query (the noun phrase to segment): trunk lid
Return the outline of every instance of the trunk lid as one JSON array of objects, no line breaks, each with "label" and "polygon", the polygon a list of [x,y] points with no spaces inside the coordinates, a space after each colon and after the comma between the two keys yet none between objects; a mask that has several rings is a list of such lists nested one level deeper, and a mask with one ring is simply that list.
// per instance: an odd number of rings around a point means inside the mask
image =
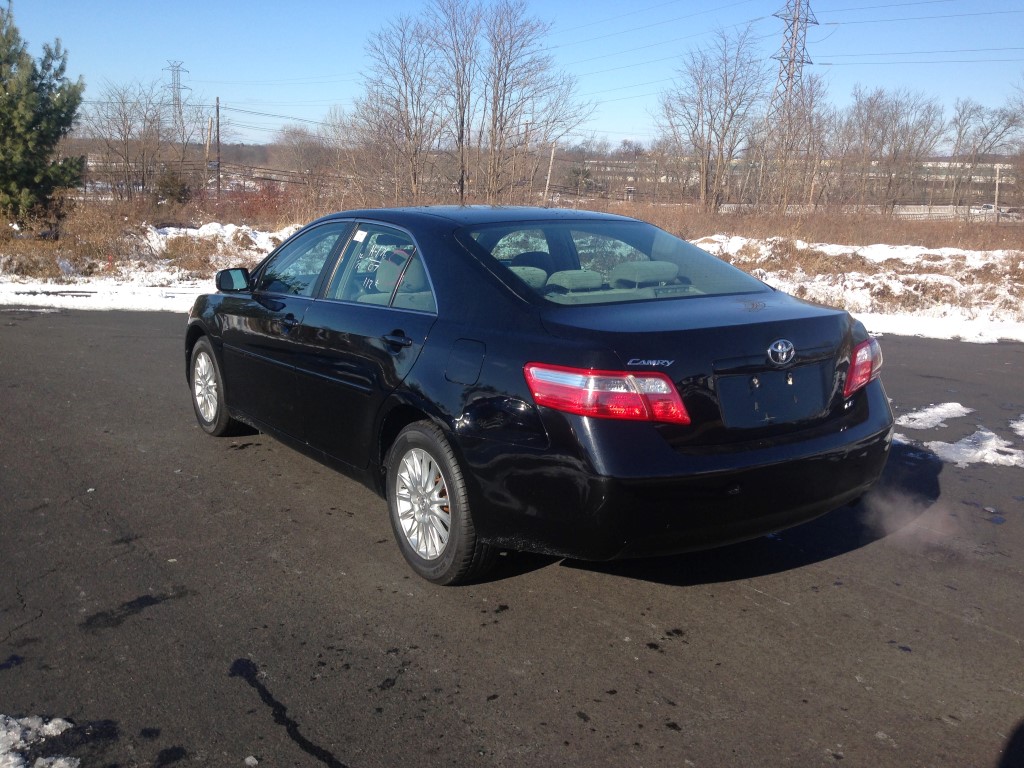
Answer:
[{"label": "trunk lid", "polygon": [[543,314],[547,330],[557,337],[590,337],[612,348],[626,371],[654,370],[667,374],[675,384],[692,419],[691,426],[658,425],[663,435],[677,446],[743,442],[792,433],[846,417],[842,392],[853,343],[854,321],[845,311],[814,305],[775,291],[760,293],[596,306],[555,307]]}]

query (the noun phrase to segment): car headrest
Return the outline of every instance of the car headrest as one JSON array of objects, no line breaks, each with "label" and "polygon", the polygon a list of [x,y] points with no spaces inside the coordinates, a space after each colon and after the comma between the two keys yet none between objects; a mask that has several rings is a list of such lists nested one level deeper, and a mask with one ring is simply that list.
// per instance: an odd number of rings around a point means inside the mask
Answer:
[{"label": "car headrest", "polygon": [[548,279],[548,275],[542,268],[527,266],[511,266],[510,268],[513,273],[525,282],[532,288],[537,289],[543,288]]},{"label": "car headrest", "polygon": [[550,253],[538,251],[528,251],[517,255],[511,260],[511,265],[517,267],[533,267],[541,269],[549,275],[555,271],[554,260]]},{"label": "car headrest", "polygon": [[613,287],[628,288],[635,288],[651,286],[672,281],[678,274],[679,268],[675,263],[664,261],[636,261],[620,263],[613,268],[609,276],[609,282]]},{"label": "car headrest", "polygon": [[600,289],[604,282],[601,273],[593,271],[579,270],[564,270],[551,275],[547,282],[547,286],[561,288],[569,292],[588,291]]},{"label": "car headrest", "polygon": [[403,278],[400,290],[403,292],[419,292],[429,290],[429,284],[426,273],[421,261],[415,258],[409,265]]}]

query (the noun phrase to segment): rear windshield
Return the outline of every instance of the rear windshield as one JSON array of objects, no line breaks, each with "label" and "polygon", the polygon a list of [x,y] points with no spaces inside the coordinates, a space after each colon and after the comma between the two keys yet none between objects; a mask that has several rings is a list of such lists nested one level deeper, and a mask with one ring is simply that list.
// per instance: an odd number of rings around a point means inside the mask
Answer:
[{"label": "rear windshield", "polygon": [[518,222],[467,228],[456,234],[462,243],[479,255],[492,258],[528,287],[549,301],[560,304],[591,304],[744,293],[765,292],[771,290],[759,281],[691,244],[642,221],[596,221]]}]

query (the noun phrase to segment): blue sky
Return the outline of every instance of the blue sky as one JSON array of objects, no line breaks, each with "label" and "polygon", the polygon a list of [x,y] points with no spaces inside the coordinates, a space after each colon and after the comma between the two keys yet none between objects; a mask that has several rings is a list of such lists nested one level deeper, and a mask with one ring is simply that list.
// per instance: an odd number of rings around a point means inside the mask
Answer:
[{"label": "blue sky", "polygon": [[[101,98],[105,83],[170,83],[169,62],[182,62],[182,84],[191,88],[191,97],[210,104],[218,96],[236,141],[267,142],[288,119],[319,121],[336,105],[348,110],[359,93],[366,49],[390,19],[422,11],[424,0],[337,1],[329,2],[242,0],[13,0],[14,20],[35,56],[43,44],[59,37],[69,52],[69,74],[85,78],[87,100]],[[938,98],[949,111],[957,98],[970,97],[989,107],[1001,106],[1024,80],[1024,3],[1020,0],[810,0],[819,24],[808,31],[808,52],[813,63],[804,70],[825,75],[833,104],[846,105],[854,86],[904,88]],[[531,13],[553,24],[547,46],[561,68],[577,78],[579,95],[596,106],[592,119],[579,129],[577,138],[595,137],[616,144],[627,138],[647,144],[655,137],[654,119],[659,93],[669,87],[685,53],[707,44],[717,29],[734,30],[749,24],[767,60],[782,45],[783,23],[772,15],[783,9],[786,0],[642,0],[530,0]]]}]

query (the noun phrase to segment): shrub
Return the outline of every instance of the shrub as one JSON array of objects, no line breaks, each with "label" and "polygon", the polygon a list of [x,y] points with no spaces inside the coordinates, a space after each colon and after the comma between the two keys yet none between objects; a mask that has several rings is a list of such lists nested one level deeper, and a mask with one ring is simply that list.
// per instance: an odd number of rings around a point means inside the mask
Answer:
[{"label": "shrub", "polygon": [[219,252],[217,241],[183,236],[175,236],[167,240],[163,256],[171,265],[184,271],[195,277],[207,277],[213,269],[212,260]]}]

